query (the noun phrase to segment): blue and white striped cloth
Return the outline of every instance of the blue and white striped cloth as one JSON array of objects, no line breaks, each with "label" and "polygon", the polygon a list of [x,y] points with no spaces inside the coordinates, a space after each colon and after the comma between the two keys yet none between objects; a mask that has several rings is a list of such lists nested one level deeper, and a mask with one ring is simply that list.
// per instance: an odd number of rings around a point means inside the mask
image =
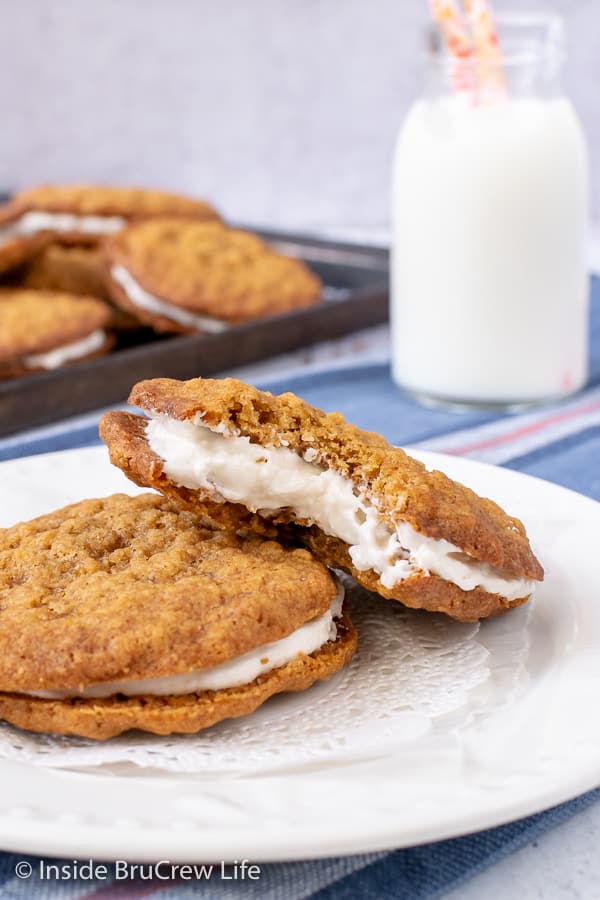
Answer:
[{"label": "blue and white striped cloth", "polygon": [[[479,413],[459,415],[426,409],[400,394],[390,382],[387,365],[374,365],[302,375],[263,385],[273,391],[292,390],[325,410],[340,410],[349,420],[365,428],[383,433],[391,442],[472,457],[551,480],[600,500],[600,281],[593,280],[591,362],[590,380],[587,389],[571,400],[526,414],[501,416]],[[89,881],[50,882],[20,881],[14,873],[18,855],[0,853],[0,900],[22,897],[131,900],[157,894],[165,898],[260,898],[264,900],[299,900],[310,897],[319,900],[432,900],[600,799],[600,788],[546,812],[489,831],[410,849],[337,859],[262,866],[262,876],[258,882],[152,882],[137,880],[117,883],[112,877],[92,885]],[[97,414],[0,441],[0,460],[48,451],[97,443]],[[36,873],[40,861],[27,856]]]}]

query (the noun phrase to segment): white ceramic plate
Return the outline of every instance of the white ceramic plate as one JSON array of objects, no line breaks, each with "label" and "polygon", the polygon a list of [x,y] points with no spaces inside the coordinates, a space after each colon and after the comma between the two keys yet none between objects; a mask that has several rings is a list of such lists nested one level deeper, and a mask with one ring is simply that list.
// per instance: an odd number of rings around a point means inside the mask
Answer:
[{"label": "white ceramic plate", "polygon": [[[534,813],[600,784],[600,717],[596,711],[600,685],[600,504],[548,483],[516,473],[460,459],[416,451],[427,466],[439,468],[495,500],[525,520],[547,573],[529,618],[528,684],[511,704],[491,704],[489,716],[463,734],[452,719],[415,746],[409,742],[392,751],[383,749],[378,757],[345,765],[325,764],[294,772],[247,777],[180,775],[122,765],[84,771],[59,771],[0,759],[0,846],[8,850],[62,856],[210,862],[216,859],[287,860],[380,850],[450,837]],[[102,447],[28,458],[0,464],[0,527],[85,497],[135,490],[118,470],[112,468]]]}]

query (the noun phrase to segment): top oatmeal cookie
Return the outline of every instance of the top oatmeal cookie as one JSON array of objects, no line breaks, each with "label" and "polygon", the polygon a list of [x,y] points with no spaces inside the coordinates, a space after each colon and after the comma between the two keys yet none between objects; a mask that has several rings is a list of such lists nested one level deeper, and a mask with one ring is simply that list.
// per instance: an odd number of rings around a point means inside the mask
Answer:
[{"label": "top oatmeal cookie", "polygon": [[138,484],[152,487],[205,514],[229,528],[245,528],[265,533],[284,526],[328,565],[348,570],[362,584],[386,597],[469,621],[498,613],[527,600],[544,571],[532,551],[523,524],[492,502],[438,471],[432,471],[380,436],[348,424],[339,413],[325,413],[292,394],[275,396],[233,379],[194,379],[183,383],[170,379],[154,379],[136,384],[129,399],[149,415],[149,421],[127,413],[108,413],[101,422],[101,435],[109,447],[112,461]]}]

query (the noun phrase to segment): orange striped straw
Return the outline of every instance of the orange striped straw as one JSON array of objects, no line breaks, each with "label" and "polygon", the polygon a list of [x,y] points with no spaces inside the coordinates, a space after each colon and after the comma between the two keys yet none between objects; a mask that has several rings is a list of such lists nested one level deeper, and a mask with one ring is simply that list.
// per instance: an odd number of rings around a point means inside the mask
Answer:
[{"label": "orange striped straw", "polygon": [[502,59],[497,30],[489,0],[463,0],[473,38],[474,47],[477,60],[481,98],[483,102],[493,102],[506,93],[506,85],[502,65]]},{"label": "orange striped straw", "polygon": [[431,12],[445,40],[449,54],[455,63],[453,70],[453,77],[456,88],[460,91],[468,91],[474,93],[475,87],[472,65],[473,57],[473,44],[461,10],[456,0],[430,0]]}]

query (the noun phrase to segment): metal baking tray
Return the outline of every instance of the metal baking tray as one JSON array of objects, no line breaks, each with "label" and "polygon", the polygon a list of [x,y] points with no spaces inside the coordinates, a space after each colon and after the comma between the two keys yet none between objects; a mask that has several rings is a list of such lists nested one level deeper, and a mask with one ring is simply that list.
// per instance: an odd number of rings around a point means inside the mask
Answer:
[{"label": "metal baking tray", "polygon": [[283,253],[301,258],[323,279],[325,302],[315,307],[259,320],[232,328],[224,333],[169,336],[158,336],[147,330],[120,335],[115,349],[106,356],[60,369],[0,382],[0,436],[100,407],[124,401],[134,383],[142,379],[161,376],[185,379],[217,373],[340,336],[386,321],[388,317],[388,253],[384,249],[313,238],[285,232],[252,229]]}]

